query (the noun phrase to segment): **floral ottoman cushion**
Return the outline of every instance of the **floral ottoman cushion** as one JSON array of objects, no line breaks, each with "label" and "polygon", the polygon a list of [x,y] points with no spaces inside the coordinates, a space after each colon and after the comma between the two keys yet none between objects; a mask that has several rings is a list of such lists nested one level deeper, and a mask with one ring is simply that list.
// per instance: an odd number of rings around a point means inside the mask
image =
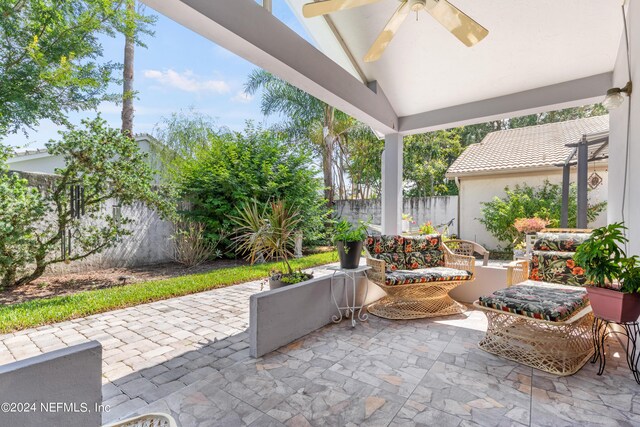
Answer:
[{"label": "floral ottoman cushion", "polygon": [[521,315],[533,318],[556,322],[567,320],[588,305],[589,301],[586,289],[558,284],[546,283],[529,280],[513,286],[496,291],[492,295],[480,297],[478,301],[479,305],[497,310]]},{"label": "floral ottoman cushion", "polygon": [[575,286],[584,286],[587,282],[584,269],[575,263],[573,259],[574,252],[540,251],[533,251],[529,279],[553,283],[570,285]]},{"label": "floral ottoman cushion", "polygon": [[390,286],[424,283],[428,283],[442,281],[464,281],[471,280],[473,276],[470,272],[466,271],[443,267],[435,267],[431,268],[410,270],[400,270],[389,273],[386,276],[385,285]]}]

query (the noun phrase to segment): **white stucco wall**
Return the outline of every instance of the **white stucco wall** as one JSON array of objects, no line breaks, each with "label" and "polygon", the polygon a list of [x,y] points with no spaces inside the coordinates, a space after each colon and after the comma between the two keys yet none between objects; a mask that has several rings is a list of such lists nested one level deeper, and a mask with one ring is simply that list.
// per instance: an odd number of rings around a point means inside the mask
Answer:
[{"label": "white stucco wall", "polygon": [[[54,174],[56,169],[65,167],[65,163],[62,156],[52,156],[45,152],[43,153],[38,153],[16,156],[8,160],[9,170],[25,172],[50,174]],[[151,145],[147,136],[144,135],[136,138],[141,152],[146,153],[151,153],[149,157],[153,156]],[[150,164],[156,166],[153,158],[150,158]]]},{"label": "white stucco wall", "polygon": [[[631,79],[634,84],[634,93],[622,106],[610,112],[610,160],[611,170],[609,184],[609,207],[608,218],[609,222],[622,221],[623,196],[628,113],[631,108],[631,118],[629,132],[629,165],[627,177],[626,200],[624,206],[624,219],[628,229],[629,245],[628,249],[631,254],[640,255],[640,188],[638,184],[640,180],[640,3],[636,1],[630,1],[628,7],[628,23],[629,27]],[[620,87],[624,86],[628,80],[627,63],[624,38],[621,43],[618,57],[614,71],[614,79],[613,86]]]},{"label": "white stucco wall", "polygon": [[51,156],[46,153],[42,157],[29,155],[23,156],[19,156],[9,160],[8,164],[10,170],[37,173],[54,174],[56,168],[62,168],[65,166],[64,159],[60,156]]},{"label": "white stucco wall", "polygon": [[[555,184],[562,184],[562,168],[555,170],[550,170],[524,173],[526,172],[505,174],[501,173],[472,177],[461,177],[459,181],[460,185],[459,203],[460,207],[460,235],[462,239],[475,241],[489,249],[494,249],[505,246],[504,242],[500,242],[488,232],[479,220],[482,216],[482,203],[490,201],[495,197],[505,197],[505,186],[513,188],[518,184],[525,184],[536,187],[543,185],[545,180]],[[600,187],[589,192],[589,202],[594,203],[607,200],[608,178],[607,167],[601,165],[596,168],[590,165],[589,174],[594,170],[598,171],[604,182]],[[604,225],[606,221],[606,213],[602,213],[597,220],[589,224],[590,227]],[[576,182],[575,166],[572,170],[571,182]]]},{"label": "white stucco wall", "polygon": [[[413,217],[415,224],[411,226],[412,230],[430,220],[434,226],[448,223],[452,219],[456,219],[458,215],[458,196],[438,196],[436,197],[414,198],[404,198],[402,205],[402,213],[408,214]],[[359,220],[376,224],[381,224],[382,218],[382,204],[380,199],[370,199],[366,200],[335,200],[334,215],[355,224]],[[458,234],[457,229],[457,221],[454,221],[453,226],[449,228],[449,234]]]}]

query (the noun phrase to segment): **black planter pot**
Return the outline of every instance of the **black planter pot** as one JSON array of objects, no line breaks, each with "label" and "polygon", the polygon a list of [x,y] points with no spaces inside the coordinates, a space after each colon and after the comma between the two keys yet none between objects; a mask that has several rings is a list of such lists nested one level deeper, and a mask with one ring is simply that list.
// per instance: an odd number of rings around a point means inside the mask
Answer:
[{"label": "black planter pot", "polygon": [[363,245],[363,241],[351,242],[343,242],[339,241],[336,245],[338,250],[341,268],[346,269],[356,269],[359,265]]}]

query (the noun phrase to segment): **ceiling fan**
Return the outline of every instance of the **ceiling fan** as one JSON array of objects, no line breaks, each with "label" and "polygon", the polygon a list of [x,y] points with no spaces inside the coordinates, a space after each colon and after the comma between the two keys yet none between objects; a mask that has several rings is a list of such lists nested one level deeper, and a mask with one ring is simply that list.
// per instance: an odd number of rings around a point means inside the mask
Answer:
[{"label": "ceiling fan", "polygon": [[[364,62],[372,62],[378,60],[395,35],[401,25],[411,12],[419,12],[425,10],[465,45],[470,47],[478,43],[488,35],[488,30],[479,24],[467,15],[445,0],[400,0],[400,5],[390,19],[364,58]],[[306,4],[303,7],[303,16],[307,18],[323,15],[338,11],[362,6],[377,2],[381,0],[325,0]]]}]

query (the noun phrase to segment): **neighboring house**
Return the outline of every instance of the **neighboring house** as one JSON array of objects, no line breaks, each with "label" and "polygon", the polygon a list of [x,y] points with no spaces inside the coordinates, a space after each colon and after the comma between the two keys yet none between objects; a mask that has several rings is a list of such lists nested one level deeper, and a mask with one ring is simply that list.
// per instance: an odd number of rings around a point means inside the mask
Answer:
[{"label": "neighboring house", "polygon": [[[25,172],[55,174],[55,169],[64,167],[64,159],[60,156],[54,156],[48,153],[47,148],[42,149],[21,151],[6,161],[10,170]],[[156,147],[160,147],[160,143],[152,136],[148,134],[139,134],[134,136],[142,152],[150,153],[151,162],[155,158],[153,154]]]},{"label": "neighboring house", "polygon": [[[550,124],[492,132],[479,143],[470,145],[448,169],[446,176],[451,179],[455,179],[459,189],[459,203],[458,226],[461,238],[475,241],[490,249],[506,245],[492,236],[479,221],[482,216],[482,203],[490,201],[495,197],[505,197],[505,186],[512,188],[519,184],[526,184],[530,186],[540,186],[547,180],[555,184],[562,184],[563,176],[563,168],[557,165],[565,163],[575,149],[565,145],[578,143],[583,136],[609,131],[609,116],[598,116],[588,118]],[[589,191],[589,202],[594,203],[607,200],[608,161],[604,160],[590,162],[588,168],[588,176],[596,172],[604,180],[598,187]],[[602,213],[590,226],[606,225],[606,213]],[[600,158],[609,156],[606,145],[595,155]],[[571,167],[571,182],[576,183],[576,167]],[[594,154],[594,150],[590,150],[590,155]]]}]

